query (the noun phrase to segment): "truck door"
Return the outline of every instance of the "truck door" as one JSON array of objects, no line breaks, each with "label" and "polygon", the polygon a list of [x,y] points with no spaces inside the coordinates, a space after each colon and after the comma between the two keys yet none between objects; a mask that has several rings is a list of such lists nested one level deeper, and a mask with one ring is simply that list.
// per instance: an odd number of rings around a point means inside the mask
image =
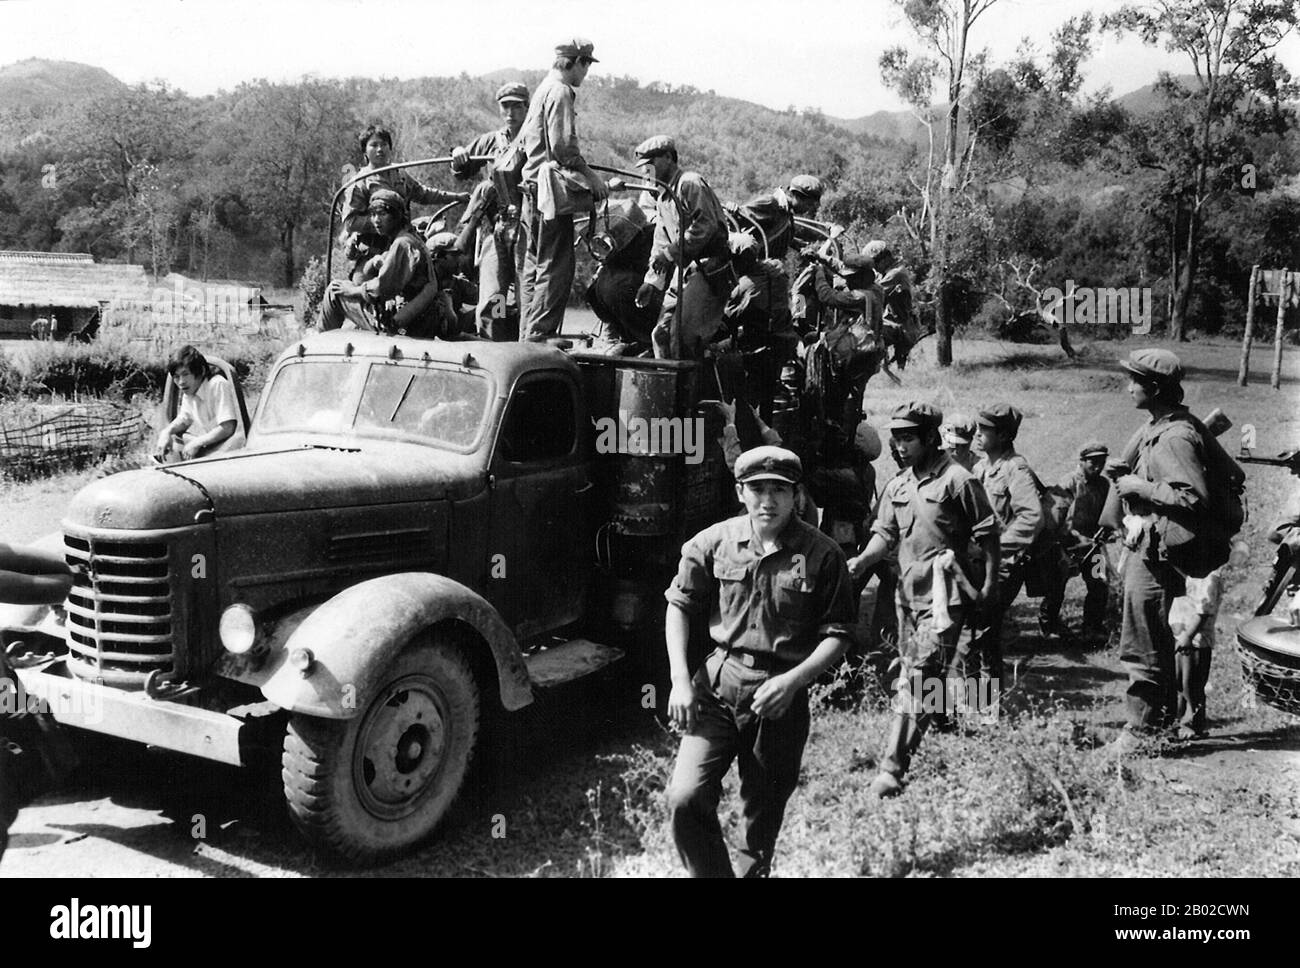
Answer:
[{"label": "truck door", "polygon": [[594,559],[593,488],[585,438],[589,430],[576,381],[564,373],[539,372],[521,376],[506,407],[493,454],[490,472],[493,476],[488,596],[521,639],[577,621],[583,613]]}]

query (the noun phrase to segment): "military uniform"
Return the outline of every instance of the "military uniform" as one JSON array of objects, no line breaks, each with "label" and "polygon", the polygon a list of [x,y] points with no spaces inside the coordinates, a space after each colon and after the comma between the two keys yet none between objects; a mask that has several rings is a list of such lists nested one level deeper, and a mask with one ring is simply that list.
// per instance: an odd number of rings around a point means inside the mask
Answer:
[{"label": "military uniform", "polygon": [[[888,483],[881,498],[872,532],[898,551],[899,579],[897,594],[900,622],[900,652],[903,662],[897,685],[894,716],[880,771],[899,780],[907,770],[912,756],[938,711],[927,704],[927,693],[938,680],[954,681],[962,670],[956,654],[960,633],[970,605],[954,582],[935,587],[935,560],[942,554],[951,550],[955,564],[969,580],[974,571],[970,553],[972,545],[997,533],[998,524],[983,489],[972,475],[939,450],[925,467],[907,467]],[[943,414],[928,405],[908,404],[896,409],[887,427],[920,431],[938,427]],[[935,608],[939,597],[949,624],[940,629]],[[944,695],[946,709],[953,696]]]},{"label": "military uniform", "polygon": [[[517,320],[512,326],[508,310],[510,289],[517,279],[517,269],[524,256],[525,238],[519,227],[519,212],[508,199],[496,199],[496,189],[489,181],[474,189],[490,195],[478,228],[475,249],[475,263],[478,269],[478,290],[475,317],[479,337],[493,340],[514,339],[517,335]],[[471,157],[497,157],[511,144],[512,138],[508,125],[480,135],[466,146],[466,154]],[[499,104],[528,102],[528,90],[522,83],[513,82],[502,85],[495,95]],[[459,165],[454,159],[451,166],[456,177],[470,178],[487,163],[469,161]]]},{"label": "military uniform", "polygon": [[[1100,474],[1090,478],[1081,470],[1077,470],[1056,488],[1069,502],[1065,520],[1064,551],[1075,557],[1070,566],[1078,568],[1086,587],[1081,631],[1085,634],[1102,634],[1109,589],[1105,549],[1094,541],[1111,488],[1109,480]],[[1070,572],[1062,570],[1059,574],[1048,576],[1047,589],[1040,607],[1040,623],[1049,626],[1058,624]],[[1088,444],[1080,452],[1080,458],[1105,457],[1109,452],[1103,444]]]},{"label": "military uniform", "polygon": [[[804,662],[827,637],[853,642],[856,605],[843,553],[830,539],[794,515],[777,538],[775,551],[764,553],[747,514],[712,525],[686,543],[675,579],[665,594],[668,603],[689,615],[706,615],[714,649],[694,677],[698,710],[695,727],[683,737],[668,793],[674,838],[683,862],[692,876],[729,876],[733,873],[717,815],[723,777],[737,758],[744,825],[741,870],[743,877],[767,874],[787,800],[795,788],[809,725],[807,690],[802,688],[780,718],[760,718],[751,709],[755,693],[767,680]],[[736,480],[753,480],[764,454],[788,455],[788,462],[798,468],[798,459],[788,451],[766,446],[745,452],[736,463]]]},{"label": "military uniform", "polygon": [[817,237],[809,234],[797,225],[792,194],[798,194],[810,199],[820,199],[823,189],[820,180],[811,175],[799,175],[792,179],[788,189],[778,188],[769,193],[756,196],[739,208],[740,220],[743,229],[751,221],[761,229],[766,240],[766,257],[780,261],[784,260],[792,244],[797,241],[804,243],[816,241]]},{"label": "military uniform", "polygon": [[[521,143],[526,159],[520,176],[523,191],[522,226],[526,234],[523,260],[518,272],[521,319],[520,339],[543,339],[556,333],[562,324],[576,272],[574,215],[558,215],[553,219],[542,219],[537,206],[537,189],[542,163],[553,160],[566,169],[584,164],[578,143],[576,115],[576,89],[565,82],[559,70],[552,69],[536,88],[521,130]],[[590,43],[576,41],[556,47],[557,54],[594,60]]]},{"label": "military uniform", "polygon": [[[976,465],[974,474],[983,487],[1000,525],[1000,567],[998,579],[998,600],[987,604],[976,622],[972,644],[972,660],[977,664],[981,680],[990,682],[995,696],[1001,687],[1002,665],[1002,647],[1001,638],[1004,616],[1016,599],[1026,578],[1033,547],[1045,524],[1041,499],[1034,476],[1025,458],[1011,447],[995,461],[985,456]],[[1023,415],[1015,408],[1001,405],[978,414],[977,423],[1015,434],[1018,429]]]},{"label": "military uniform", "polygon": [[[1198,512],[1209,499],[1199,432],[1187,418],[1187,408],[1178,404],[1171,413],[1152,418],[1138,430],[1125,453],[1134,455],[1133,474],[1143,482],[1140,493],[1126,497],[1130,512],[1145,518],[1137,544],[1126,558],[1120,656],[1130,679],[1126,694],[1130,730],[1144,732],[1163,727],[1176,709],[1177,693],[1175,675],[1174,639],[1167,620],[1173,600],[1184,592],[1184,578],[1170,562],[1163,538],[1170,509],[1186,514]],[[1167,350],[1135,350],[1122,365],[1140,381],[1151,383],[1181,383],[1183,372],[1177,356]]]},{"label": "military uniform", "polygon": [[[725,215],[721,203],[705,179],[695,172],[678,169],[668,184],[685,211],[686,227],[682,237],[682,217],[672,196],[664,191],[656,202],[656,219],[649,266],[643,282],[665,293],[657,329],[667,334],[679,299],[682,303],[681,328],[682,358],[701,358],[705,347],[722,326],[723,311],[731,290],[730,253]],[[671,138],[656,135],[638,145],[634,153],[639,163],[677,150]],[[679,294],[676,266],[684,267],[684,280]]]},{"label": "military uniform", "polygon": [[758,245],[748,233],[736,232],[729,239],[733,267],[738,278],[723,312],[736,338],[736,346],[743,356],[747,399],[758,408],[761,418],[769,424],[773,418],[773,402],[782,368],[793,356],[798,343],[798,335],[794,330],[791,317],[789,280],[783,265],[776,260],[758,258]]}]

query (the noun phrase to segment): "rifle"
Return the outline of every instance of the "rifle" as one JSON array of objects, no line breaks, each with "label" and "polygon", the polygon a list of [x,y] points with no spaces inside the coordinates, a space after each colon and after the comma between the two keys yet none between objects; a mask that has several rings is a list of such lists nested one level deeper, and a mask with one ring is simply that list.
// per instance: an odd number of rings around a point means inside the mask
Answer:
[{"label": "rifle", "polygon": [[1243,463],[1251,463],[1286,467],[1293,473],[1300,474],[1300,449],[1281,453],[1274,457],[1255,456],[1244,450],[1239,454],[1237,459]]}]

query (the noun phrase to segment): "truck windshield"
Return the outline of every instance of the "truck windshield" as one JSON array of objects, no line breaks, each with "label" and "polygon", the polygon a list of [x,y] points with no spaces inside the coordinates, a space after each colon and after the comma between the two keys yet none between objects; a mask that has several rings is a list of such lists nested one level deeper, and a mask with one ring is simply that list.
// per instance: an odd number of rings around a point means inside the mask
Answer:
[{"label": "truck windshield", "polygon": [[459,370],[374,363],[368,366],[342,362],[309,360],[287,364],[279,370],[268,392],[257,429],[258,433],[299,432],[413,439],[455,449],[465,449],[472,446],[484,421],[490,397],[489,381],[485,377]]}]

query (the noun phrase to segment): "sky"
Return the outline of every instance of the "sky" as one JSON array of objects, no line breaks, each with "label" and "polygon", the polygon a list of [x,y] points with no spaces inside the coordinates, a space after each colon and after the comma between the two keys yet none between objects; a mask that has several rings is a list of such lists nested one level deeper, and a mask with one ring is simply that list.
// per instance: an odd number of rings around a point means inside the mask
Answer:
[{"label": "sky", "polygon": [[[0,66],[31,57],[75,61],[102,67],[128,84],[161,79],[193,95],[213,93],[251,79],[292,80],[305,75],[399,77],[488,73],[503,68],[540,69],[550,66],[554,45],[574,33],[592,39],[599,62],[592,72],[685,84],[776,108],[817,108],[831,116],[848,118],[905,107],[880,81],[878,59],[887,46],[916,44],[890,0],[509,0],[182,0],[0,0]],[[974,27],[973,44],[988,48],[995,62],[1011,56],[1025,35],[1045,50],[1052,30],[1069,17],[1090,9],[1099,14],[1119,8],[1120,0],[999,0]],[[1118,95],[1153,82],[1159,69],[1188,73],[1185,57],[1106,34],[1085,69],[1091,90],[1108,83]],[[1300,38],[1291,37],[1283,61],[1300,72]]]}]

